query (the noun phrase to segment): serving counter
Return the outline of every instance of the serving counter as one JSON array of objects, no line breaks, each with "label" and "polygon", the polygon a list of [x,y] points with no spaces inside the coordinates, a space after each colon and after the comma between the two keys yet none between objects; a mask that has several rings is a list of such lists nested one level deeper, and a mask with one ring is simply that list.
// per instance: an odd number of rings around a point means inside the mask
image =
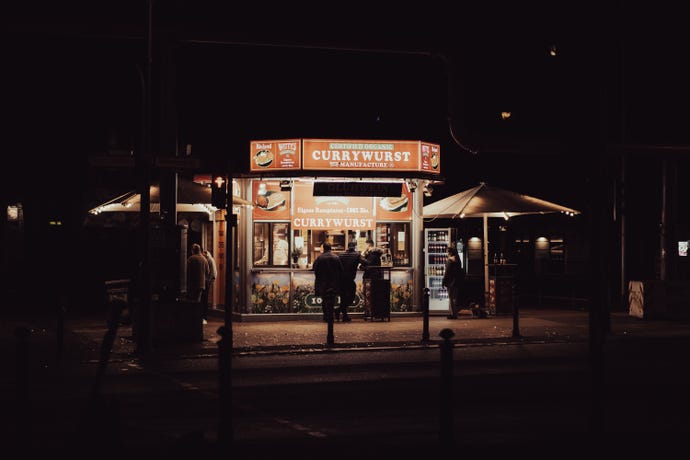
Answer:
[{"label": "serving counter", "polygon": [[[263,268],[251,270],[251,301],[248,310],[242,313],[257,314],[295,313],[310,314],[321,314],[321,299],[315,295],[314,284],[314,273],[312,269],[288,268]],[[413,311],[413,276],[414,270],[410,268],[385,268],[390,274],[390,311],[395,312],[406,312]],[[355,304],[349,308],[351,313],[365,313],[363,282],[363,271],[359,271],[355,277],[356,289],[356,297]]]}]

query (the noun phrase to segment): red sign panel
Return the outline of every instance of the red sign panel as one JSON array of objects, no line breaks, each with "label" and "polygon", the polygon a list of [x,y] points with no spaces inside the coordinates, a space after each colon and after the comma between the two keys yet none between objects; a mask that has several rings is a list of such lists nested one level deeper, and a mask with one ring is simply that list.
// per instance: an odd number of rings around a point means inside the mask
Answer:
[{"label": "red sign panel", "polygon": [[359,140],[315,139],[288,139],[279,140],[251,141],[251,153],[250,172],[303,170],[340,171],[414,171],[435,174],[440,174],[440,145],[419,141]]},{"label": "red sign panel", "polygon": [[373,213],[373,197],[349,196],[313,196],[313,182],[295,182],[293,187],[294,199],[292,225],[293,229],[307,228],[312,229],[339,229],[346,228],[356,230],[370,230],[375,228],[375,221]]},{"label": "red sign panel", "polygon": [[314,170],[357,171],[364,170],[387,171],[418,171],[420,167],[419,162],[419,141],[377,141],[355,140],[327,140],[303,139],[303,170]]},{"label": "red sign panel", "polygon": [[299,170],[301,167],[301,141],[298,139],[290,139],[286,140],[260,141],[252,141],[250,149],[251,153],[250,171]]},{"label": "red sign panel", "polygon": [[405,182],[402,188],[402,192],[399,196],[391,197],[377,197],[374,199],[376,204],[376,217],[377,221],[384,221],[388,220],[397,221],[408,221],[412,220],[413,195]]},{"label": "red sign panel", "polygon": [[424,143],[420,144],[421,151],[420,160],[421,160],[420,167],[421,171],[436,173],[440,173],[440,146],[436,144]]},{"label": "red sign panel", "polygon": [[281,191],[279,181],[257,181],[252,182],[252,202],[253,206],[252,213],[253,220],[288,220],[290,215],[290,191]]}]

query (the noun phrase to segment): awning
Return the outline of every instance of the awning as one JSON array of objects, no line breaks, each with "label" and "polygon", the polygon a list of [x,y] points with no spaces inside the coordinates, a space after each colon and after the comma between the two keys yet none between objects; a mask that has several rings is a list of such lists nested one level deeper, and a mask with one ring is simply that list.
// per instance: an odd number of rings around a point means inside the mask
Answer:
[{"label": "awning", "polygon": [[[211,188],[207,186],[199,184],[188,179],[180,178],[178,184],[177,212],[199,212],[212,213],[219,210],[211,204]],[[89,210],[89,213],[95,215],[105,212],[140,212],[141,194],[134,191],[130,191],[105,202]],[[150,212],[155,213],[160,211],[160,184],[152,184],[150,187]],[[251,206],[251,202],[240,197],[232,195],[232,200],[233,206]]]}]

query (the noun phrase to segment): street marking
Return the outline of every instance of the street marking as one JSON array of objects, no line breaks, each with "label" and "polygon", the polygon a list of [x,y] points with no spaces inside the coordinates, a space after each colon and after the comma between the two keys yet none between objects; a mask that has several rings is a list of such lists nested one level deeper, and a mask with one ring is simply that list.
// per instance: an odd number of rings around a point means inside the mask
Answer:
[{"label": "street marking", "polygon": [[278,423],[285,425],[297,431],[303,432],[310,436],[322,438],[326,438],[329,436],[324,433],[310,429],[310,428],[300,424],[291,422],[291,421],[273,417],[273,420]]}]

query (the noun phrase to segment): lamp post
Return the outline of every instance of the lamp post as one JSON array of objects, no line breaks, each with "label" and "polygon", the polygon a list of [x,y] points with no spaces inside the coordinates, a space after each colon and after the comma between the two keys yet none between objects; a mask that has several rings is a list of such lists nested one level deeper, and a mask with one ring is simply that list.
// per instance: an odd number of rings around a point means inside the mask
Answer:
[{"label": "lamp post", "polygon": [[136,344],[138,353],[148,353],[152,350],[151,285],[150,223],[150,186],[151,164],[151,126],[151,101],[153,41],[152,36],[153,14],[153,6],[154,0],[147,0],[147,55],[146,76],[143,81],[142,147],[137,154],[136,165],[139,173],[140,203],[140,235],[141,247],[140,254],[141,258],[137,275],[140,281],[140,301],[136,318]]},{"label": "lamp post", "polygon": [[[218,330],[223,339],[219,342],[219,367],[221,404],[218,442],[224,452],[229,452],[234,439],[232,420],[232,357],[233,343],[232,316],[234,293],[233,273],[234,269],[233,258],[233,229],[236,224],[232,210],[232,177],[229,173],[225,178],[225,182],[218,181],[214,186],[220,188],[224,185],[225,189],[224,197],[225,219],[224,218],[225,250],[224,266],[225,272],[225,301],[224,326]],[[217,200],[221,194],[216,192]]]}]

